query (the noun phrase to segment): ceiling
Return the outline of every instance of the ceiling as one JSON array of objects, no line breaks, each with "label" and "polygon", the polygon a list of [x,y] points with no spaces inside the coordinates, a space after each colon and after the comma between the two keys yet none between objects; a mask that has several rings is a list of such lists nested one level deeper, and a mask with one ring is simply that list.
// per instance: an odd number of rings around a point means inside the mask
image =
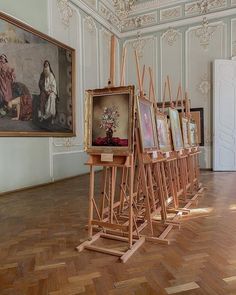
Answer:
[{"label": "ceiling", "polygon": [[128,32],[134,34],[137,32],[147,32],[149,29],[166,26],[170,27],[177,22],[178,24],[181,22],[187,21],[192,18],[200,22],[202,18],[196,19],[203,14],[200,10],[199,4],[203,3],[208,5],[208,10],[207,15],[219,13],[224,10],[229,12],[232,8],[236,8],[236,0],[228,1],[230,0],[137,0],[128,15],[119,11],[119,7],[115,9],[114,0],[81,0],[86,3],[91,7],[101,20],[107,22],[110,30],[115,30],[118,36],[121,32],[128,36]]}]

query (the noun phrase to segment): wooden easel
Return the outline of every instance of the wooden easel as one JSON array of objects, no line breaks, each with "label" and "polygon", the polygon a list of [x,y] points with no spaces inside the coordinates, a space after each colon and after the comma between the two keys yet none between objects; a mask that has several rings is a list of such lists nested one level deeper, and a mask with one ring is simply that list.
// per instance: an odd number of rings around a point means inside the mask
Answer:
[{"label": "wooden easel", "polygon": [[[86,249],[108,254],[120,257],[121,262],[126,262],[137,249],[144,243],[145,239],[144,237],[140,237],[135,216],[133,207],[134,203],[133,184],[134,186],[134,153],[127,155],[97,154],[90,154],[88,162],[86,164],[90,166],[90,178],[89,201],[88,236],[88,239],[76,248],[80,252]],[[127,245],[123,251],[93,244],[101,238],[104,239],[108,239],[125,243]],[[99,197],[100,205],[98,205],[95,196],[95,176],[94,171],[96,166],[103,167],[103,172],[101,188],[101,193]],[[111,43],[110,76],[108,83],[109,88],[114,86],[115,60],[115,37],[112,35]],[[117,174],[119,170],[122,174],[120,188],[120,199],[116,202],[115,195],[117,180]],[[121,73],[121,79],[120,84],[123,85],[124,81],[125,51],[123,53],[123,59]],[[95,229],[98,232],[94,234]]]},{"label": "wooden easel", "polygon": [[[176,153],[177,159],[177,164],[175,168],[176,171],[175,176],[178,200],[185,206],[181,208],[179,206],[177,210],[185,210],[189,208],[193,204],[195,204],[198,197],[202,192],[204,190],[194,190],[195,184],[193,183],[197,183],[196,175],[199,177],[199,168],[197,156],[195,153],[197,149],[190,149],[188,150],[184,149]],[[182,98],[182,91],[181,86],[179,86],[176,101],[174,105],[172,98],[170,84],[170,80],[167,76],[167,82],[169,93],[170,102],[163,102],[162,107],[163,111],[165,107],[172,107],[181,105],[182,109],[182,114],[184,114],[183,107],[183,100],[179,101],[180,95]],[[186,116],[187,116],[189,110],[188,105],[189,99],[185,100]],[[198,169],[196,173],[196,164]]]},{"label": "wooden easel", "polygon": [[[144,234],[146,240],[159,243],[159,242],[169,244],[169,240],[166,238],[170,230],[175,226],[179,227],[179,223],[176,221],[167,219],[167,210],[166,212],[167,204],[167,188],[164,167],[163,162],[164,164],[165,159],[161,153],[157,150],[152,153],[147,153],[142,150],[141,140],[140,135],[139,128],[140,128],[137,124],[135,129],[136,141],[136,147],[138,159],[138,168],[140,172],[140,180],[142,189],[138,193],[143,196],[144,196],[143,200],[145,200],[145,216],[147,220],[147,227]],[[144,71],[143,69],[142,79],[141,79],[139,62],[136,50],[135,52],[136,64],[138,81],[140,92],[140,97],[143,97],[143,89]],[[153,101],[155,101],[155,94],[151,69],[149,69],[150,79],[149,94]],[[155,233],[155,226],[160,226],[160,221],[166,228],[159,234]],[[157,215],[161,215],[161,220],[154,219]],[[156,108],[156,105],[153,106]]]},{"label": "wooden easel", "polygon": [[[190,194],[194,194],[194,192],[198,195],[200,195],[204,190],[205,189],[199,181],[200,172],[199,163],[199,156],[201,152],[200,151],[199,146],[194,146],[196,147],[190,147],[189,151],[188,149],[189,154],[189,158],[188,162],[190,174]],[[188,93],[186,91],[185,94],[185,101],[186,111],[186,115],[190,123],[191,118],[190,107],[190,101],[188,97]]]}]

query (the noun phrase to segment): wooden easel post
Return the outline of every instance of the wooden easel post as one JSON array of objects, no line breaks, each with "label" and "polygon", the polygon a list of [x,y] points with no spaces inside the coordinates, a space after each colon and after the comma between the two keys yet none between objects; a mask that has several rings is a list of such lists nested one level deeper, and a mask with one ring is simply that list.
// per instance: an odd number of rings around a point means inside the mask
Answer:
[{"label": "wooden easel post", "polygon": [[90,170],[90,182],[89,199],[89,209],[88,226],[88,236],[90,240],[92,237],[93,231],[92,227],[92,223],[91,223],[93,219],[93,206],[94,190],[94,169],[91,165]]},{"label": "wooden easel post", "polygon": [[126,61],[127,49],[125,48],[123,48],[122,55],[122,59],[121,70],[120,85],[120,86],[124,86],[125,76],[125,69]]},{"label": "wooden easel post", "polygon": [[169,95],[170,105],[172,107],[174,107],[174,103],[172,99],[171,85],[169,75],[167,75],[167,83]]},{"label": "wooden easel post", "polygon": [[111,46],[110,63],[110,77],[108,81],[108,86],[110,87],[114,87],[115,77],[115,58],[116,42],[115,37],[113,34],[111,37]]},{"label": "wooden easel post", "polygon": [[143,87],[142,80],[140,74],[140,67],[139,60],[137,52],[137,50],[135,50],[135,54],[136,66],[138,81],[138,82],[140,93],[141,98],[144,94],[143,89]]}]

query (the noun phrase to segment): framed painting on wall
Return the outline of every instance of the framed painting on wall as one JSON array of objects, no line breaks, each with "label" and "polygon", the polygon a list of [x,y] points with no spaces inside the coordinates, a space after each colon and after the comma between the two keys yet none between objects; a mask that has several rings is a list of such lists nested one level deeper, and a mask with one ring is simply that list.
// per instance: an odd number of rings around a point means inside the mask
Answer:
[{"label": "framed painting on wall", "polygon": [[74,103],[75,97],[75,50],[64,44],[4,14],[0,12],[0,42],[1,46],[0,55],[0,136],[65,136],[74,136],[75,132]]},{"label": "framed painting on wall", "polygon": [[169,126],[168,125],[167,118],[164,114],[160,113],[156,113],[155,115],[157,132],[157,136],[160,150],[163,152],[170,152],[172,149],[170,138]]},{"label": "framed painting on wall", "polygon": [[87,100],[86,117],[86,132],[87,136],[85,145],[87,152],[96,154],[109,153],[119,155],[127,155],[133,151],[134,121],[134,86],[128,86],[126,87],[119,87],[100,89],[86,91]]},{"label": "framed painting on wall", "polygon": [[139,127],[140,135],[142,150],[144,152],[151,152],[158,149],[158,144],[157,140],[156,127],[155,123],[154,114],[153,103],[151,102],[147,99],[142,97],[138,97],[137,100],[137,107],[138,113]]},{"label": "framed painting on wall", "polygon": [[171,131],[172,137],[174,149],[176,151],[180,150],[184,148],[182,135],[180,122],[179,113],[176,109],[170,108],[169,107],[169,112]]}]

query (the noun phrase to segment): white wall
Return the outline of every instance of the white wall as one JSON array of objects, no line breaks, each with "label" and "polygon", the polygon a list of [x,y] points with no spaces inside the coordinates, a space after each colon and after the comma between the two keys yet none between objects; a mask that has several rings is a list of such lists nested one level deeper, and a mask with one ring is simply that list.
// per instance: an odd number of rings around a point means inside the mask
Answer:
[{"label": "white wall", "polygon": [[[67,18],[66,10],[60,11],[57,0],[24,0],[19,2],[18,0],[11,0],[7,1],[0,1],[0,10],[13,16],[27,23],[37,29],[63,42],[76,49],[76,137],[70,138],[22,138],[18,137],[8,138],[0,137],[0,192],[4,192],[49,182],[77,175],[89,171],[85,164],[87,156],[84,152],[84,123],[84,90],[88,88],[106,87],[109,76],[109,50],[111,33],[107,30],[98,22],[93,20],[73,3],[77,1],[69,1],[70,9],[72,15]],[[119,41],[117,38],[117,59],[119,59]],[[64,21],[68,21],[67,25]]]}]

